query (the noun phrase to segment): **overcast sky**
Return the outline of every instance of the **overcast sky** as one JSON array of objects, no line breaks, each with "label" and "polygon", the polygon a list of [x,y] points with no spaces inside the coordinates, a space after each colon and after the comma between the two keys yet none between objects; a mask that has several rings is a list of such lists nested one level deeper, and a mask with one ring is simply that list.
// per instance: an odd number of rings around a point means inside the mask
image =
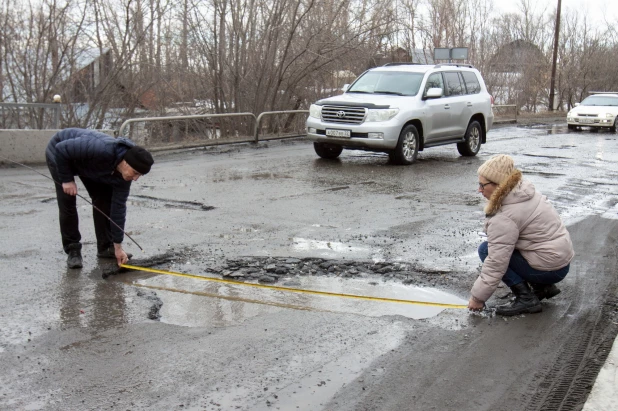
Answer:
[{"label": "overcast sky", "polygon": [[[613,22],[618,25],[618,0],[562,0],[562,11],[564,13],[568,9],[571,13],[576,12],[581,14],[586,13],[592,21],[599,22],[604,22],[606,18],[609,22]],[[504,0],[494,0],[494,6],[496,10],[501,10],[509,12],[513,12],[518,11],[521,2],[517,0],[506,1]],[[558,0],[535,0],[531,2],[535,10],[541,11],[546,8],[549,11],[553,11],[557,6]]]}]

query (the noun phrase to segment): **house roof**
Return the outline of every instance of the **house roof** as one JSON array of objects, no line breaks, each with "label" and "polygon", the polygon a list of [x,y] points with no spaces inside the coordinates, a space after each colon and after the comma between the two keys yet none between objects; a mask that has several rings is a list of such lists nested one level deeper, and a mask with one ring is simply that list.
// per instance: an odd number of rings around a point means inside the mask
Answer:
[{"label": "house roof", "polygon": [[101,48],[103,49],[95,48],[88,48],[90,49],[79,50],[75,57],[75,67],[79,70],[91,64],[102,56],[110,52],[112,50],[108,48]]}]

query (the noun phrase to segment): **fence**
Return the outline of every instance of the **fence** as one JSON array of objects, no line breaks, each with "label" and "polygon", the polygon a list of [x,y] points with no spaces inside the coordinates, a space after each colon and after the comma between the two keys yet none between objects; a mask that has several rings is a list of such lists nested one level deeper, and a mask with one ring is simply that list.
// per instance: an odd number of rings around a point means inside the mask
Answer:
[{"label": "fence", "polygon": [[494,113],[494,123],[517,123],[518,110],[516,105],[494,105],[492,106]]},{"label": "fence", "polygon": [[[295,114],[308,114],[309,110],[288,110],[284,111],[277,111],[263,112],[257,116],[254,134],[254,141],[258,143],[260,134],[264,136],[263,140],[278,139],[289,137],[297,137],[301,135],[306,135],[306,116],[298,116]],[[268,118],[269,122],[261,123],[264,118]],[[286,119],[280,114],[287,114]]]},{"label": "fence", "polygon": [[58,129],[60,125],[61,104],[57,103],[53,104],[41,103],[0,103],[0,129],[30,129],[34,130],[53,129]]},{"label": "fence", "polygon": [[208,114],[159,117],[148,117],[129,119],[124,122],[115,134],[119,136],[127,136],[138,144],[147,147],[152,150],[160,150],[180,148],[187,148],[234,143],[249,142],[257,142],[261,140],[279,139],[304,136],[306,116],[298,114],[308,114],[308,110],[289,110],[265,112],[256,117],[253,113]]}]

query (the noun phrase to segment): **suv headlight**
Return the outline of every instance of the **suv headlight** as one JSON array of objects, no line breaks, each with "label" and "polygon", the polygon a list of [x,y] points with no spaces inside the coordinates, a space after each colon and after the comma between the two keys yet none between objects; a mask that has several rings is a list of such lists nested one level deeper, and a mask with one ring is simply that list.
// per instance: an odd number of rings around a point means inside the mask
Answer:
[{"label": "suv headlight", "polygon": [[390,120],[398,114],[399,110],[398,108],[391,108],[387,109],[368,109],[367,116],[365,122],[382,122]]},{"label": "suv headlight", "polygon": [[309,111],[309,116],[311,117],[320,119],[321,117],[321,112],[322,106],[314,105],[316,104],[311,104]]},{"label": "suv headlight", "polygon": [[602,118],[604,117],[607,118],[613,118],[614,116],[613,114],[609,113],[603,113],[598,116]]}]

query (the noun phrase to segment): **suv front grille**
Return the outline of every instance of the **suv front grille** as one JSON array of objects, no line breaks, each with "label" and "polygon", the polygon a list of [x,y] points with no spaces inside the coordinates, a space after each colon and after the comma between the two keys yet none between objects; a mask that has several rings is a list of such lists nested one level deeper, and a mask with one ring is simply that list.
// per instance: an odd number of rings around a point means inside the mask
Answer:
[{"label": "suv front grille", "polygon": [[366,109],[362,107],[336,106],[331,106],[325,105],[322,109],[322,120],[326,122],[342,124],[361,124],[365,117]]}]

